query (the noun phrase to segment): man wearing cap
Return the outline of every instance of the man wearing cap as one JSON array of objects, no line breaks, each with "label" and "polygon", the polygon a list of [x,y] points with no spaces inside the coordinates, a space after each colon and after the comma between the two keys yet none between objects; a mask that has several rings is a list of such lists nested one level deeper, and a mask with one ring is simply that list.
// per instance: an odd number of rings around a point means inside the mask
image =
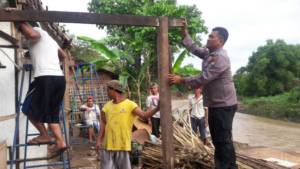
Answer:
[{"label": "man wearing cap", "polygon": [[112,100],[105,104],[101,111],[101,125],[100,132],[98,136],[97,141],[96,147],[98,150],[102,147],[101,154],[101,169],[131,169],[131,166],[129,156],[129,152],[131,151],[131,147],[132,129],[134,120],[136,116],[139,116],[140,118],[147,119],[157,112],[159,110],[159,106],[153,110],[145,112],[139,108],[136,103],[126,98],[124,94],[124,89],[120,82],[116,80],[112,80],[107,83],[107,91],[108,97]]},{"label": "man wearing cap", "polygon": [[[151,83],[150,88],[150,94],[147,98],[146,101],[147,111],[152,111],[150,110],[154,109],[158,106],[159,96],[159,91],[158,84],[154,83]],[[159,132],[160,124],[160,112],[156,112],[151,118],[152,134],[156,136],[158,139],[160,136],[160,130]]]},{"label": "man wearing cap", "polygon": [[88,96],[87,101],[87,103],[81,106],[80,109],[80,110],[84,112],[84,121],[88,128],[88,133],[89,143],[93,143],[94,131],[95,129],[98,133],[99,129],[99,122],[98,120],[100,116],[100,110],[98,105],[94,104],[93,98],[92,96]]},{"label": "man wearing cap", "polygon": [[194,88],[203,86],[204,100],[204,104],[208,109],[208,121],[212,139],[215,149],[215,169],[237,169],[235,150],[233,146],[232,135],[232,128],[233,118],[237,108],[237,99],[231,71],[230,61],[227,52],[223,47],[228,37],[228,31],[222,27],[217,27],[213,29],[208,38],[207,43],[205,48],[198,47],[192,40],[189,34],[186,25],[185,21],[182,29],[183,43],[188,50],[203,60],[202,65],[202,72],[200,75],[193,77],[183,77],[176,75],[169,75],[169,80],[170,84],[176,84],[183,83]]}]

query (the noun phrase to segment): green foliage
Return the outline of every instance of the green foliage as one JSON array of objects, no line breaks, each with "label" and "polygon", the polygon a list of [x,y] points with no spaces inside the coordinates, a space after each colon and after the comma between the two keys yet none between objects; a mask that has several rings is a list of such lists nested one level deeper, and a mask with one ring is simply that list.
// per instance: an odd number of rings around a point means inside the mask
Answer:
[{"label": "green foliage", "polygon": [[80,36],[82,37],[78,37],[79,39],[89,43],[91,48],[92,48],[105,56],[107,60],[108,59],[111,60],[113,62],[118,60],[119,58],[120,57],[116,55],[118,54],[113,53],[115,52],[107,48],[105,44],[100,41],[97,41],[91,38],[84,36]]},{"label": "green foliage", "polygon": [[178,74],[179,69],[180,69],[183,62],[185,58],[185,57],[187,54],[188,53],[187,50],[183,50],[183,52],[181,52],[181,55],[180,53],[174,64],[172,68],[172,72],[176,74],[177,72]]},{"label": "green foliage", "polygon": [[194,67],[192,64],[187,64],[189,65],[186,65],[180,68],[177,72],[177,74],[184,76],[193,76],[198,75],[202,72],[201,71],[195,68]]},{"label": "green foliage", "polygon": [[[146,75],[146,72],[139,72],[149,70],[147,77],[140,79],[143,79],[141,86],[144,92],[148,86],[143,84],[144,83],[150,82],[146,80],[157,81],[157,69],[158,61],[156,52],[157,30],[155,27],[109,26],[98,25],[99,28],[105,28],[108,35],[107,42],[109,46],[118,48],[124,56],[130,56],[134,59],[134,64],[126,65],[128,72],[134,77],[140,77]],[[207,32],[207,28],[204,26],[204,22],[201,16],[201,12],[194,6],[176,5],[176,1],[164,0],[152,1],[154,0],[91,0],[88,10],[91,12],[114,14],[121,14],[145,16],[164,16],[180,18],[185,17],[187,18],[189,31],[192,37],[200,44],[200,38],[195,36],[197,34]],[[182,39],[180,35],[180,28],[175,28],[173,29],[169,29],[169,41],[172,54],[180,51],[184,48],[181,44]],[[128,80],[129,84],[134,80],[130,77]],[[143,68],[144,63],[147,63],[147,67]]]},{"label": "green foliage", "polygon": [[72,47],[70,53],[71,51],[72,56],[73,56],[77,59],[81,60],[85,62],[92,62],[93,60],[100,59],[105,59],[101,54],[94,50],[90,48],[89,49],[89,44],[85,42],[80,40],[75,40],[77,41],[73,41],[74,44],[76,44]]},{"label": "green foliage", "polygon": [[300,86],[299,86],[295,88],[290,91],[290,94],[288,98],[288,101],[292,103],[298,103],[299,105],[300,101]]},{"label": "green foliage", "polygon": [[103,57],[99,58],[90,62],[95,64],[97,69],[101,69],[108,70],[118,75],[120,83],[121,82],[129,91],[128,84],[129,86],[128,80],[134,81],[133,86],[133,87],[137,89],[137,97],[138,101],[141,106],[141,96],[142,98],[141,89],[142,83],[145,77],[145,69],[148,67],[152,60],[150,59],[144,61],[139,69],[133,69],[132,66],[134,63],[134,61],[132,57],[126,54],[122,55],[120,51],[116,49],[112,49],[108,48],[104,41],[98,41],[88,37],[79,37],[79,39],[87,44],[87,48],[91,50],[93,50]]},{"label": "green foliage", "polygon": [[[243,104],[243,105],[240,111],[244,113],[247,113],[255,115],[263,116],[276,119],[291,121],[296,122],[300,122],[300,109],[299,98],[300,88],[298,87],[296,88],[290,92],[286,92],[282,94],[274,96],[263,97],[249,98],[242,98],[241,100]],[[294,96],[297,95],[296,97]]]},{"label": "green foliage", "polygon": [[[82,36],[77,38],[79,39],[79,40],[86,43],[85,49],[91,50],[95,52],[100,56],[102,56],[103,57],[98,57],[93,60],[87,61],[95,64],[97,69],[102,69],[107,70],[116,74],[120,74],[121,77],[127,76],[126,71],[124,71],[126,65],[135,63],[134,62],[134,60],[131,56],[127,55],[121,55],[121,52],[117,49],[112,49],[108,48],[106,42],[104,41],[98,41],[93,39],[89,37]],[[125,82],[123,78],[122,81],[124,81]]]},{"label": "green foliage", "polygon": [[299,84],[300,70],[299,66],[300,64],[300,49],[299,45],[290,45],[286,44],[283,40],[278,40],[274,43],[272,40],[268,40],[266,45],[259,47],[252,55],[249,59],[248,65],[239,69],[234,77],[234,79],[237,89],[239,95],[246,96],[266,96],[279,94],[290,90]]}]

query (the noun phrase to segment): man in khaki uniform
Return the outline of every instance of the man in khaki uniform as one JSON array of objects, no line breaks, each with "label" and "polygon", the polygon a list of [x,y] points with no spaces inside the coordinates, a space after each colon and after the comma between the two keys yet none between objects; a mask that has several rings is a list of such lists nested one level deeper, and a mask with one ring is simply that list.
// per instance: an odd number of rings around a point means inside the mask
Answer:
[{"label": "man in khaki uniform", "polygon": [[228,33],[225,28],[219,27],[214,28],[210,34],[205,48],[198,47],[192,40],[188,33],[185,21],[185,25],[182,30],[183,39],[183,43],[189,51],[203,60],[202,65],[202,74],[194,77],[183,77],[176,75],[169,75],[169,80],[170,84],[177,84],[182,83],[190,86],[194,88],[203,87],[204,102],[204,106],[208,107],[209,121],[209,126],[213,143],[215,147],[215,165],[216,169],[237,169],[235,152],[232,139],[232,126],[233,118],[237,108],[237,102],[236,93],[232,77],[229,57],[223,47],[228,37]]}]

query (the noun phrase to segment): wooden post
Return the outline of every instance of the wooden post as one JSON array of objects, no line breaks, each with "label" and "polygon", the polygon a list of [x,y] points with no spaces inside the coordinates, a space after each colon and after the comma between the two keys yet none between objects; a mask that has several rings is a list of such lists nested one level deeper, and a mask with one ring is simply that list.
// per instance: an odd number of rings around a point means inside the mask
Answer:
[{"label": "wooden post", "polygon": [[170,72],[169,65],[170,61],[169,54],[168,28],[169,27],[168,22],[168,17],[159,17],[158,37],[157,40],[157,47],[159,59],[158,62],[158,66],[160,90],[160,104],[161,120],[162,136],[162,140],[163,162],[164,160],[163,167],[165,169],[174,169],[174,162],[173,135],[171,103],[171,96],[170,87],[168,81],[168,75]]},{"label": "wooden post", "polygon": [[6,142],[2,142],[2,140],[0,140],[1,141],[0,144],[0,168],[2,169],[6,169],[7,167],[6,163],[7,161],[7,147]]},{"label": "wooden post", "polygon": [[67,132],[65,132],[66,136],[67,136],[67,140],[65,140],[67,144],[70,144],[70,132],[69,132],[71,128],[70,127],[69,123],[71,118],[70,115],[71,117],[70,111],[71,113],[70,97],[69,93],[70,87],[70,73],[69,75],[70,62],[71,54],[69,50],[64,50],[64,51],[66,54],[66,59],[65,57],[63,62],[64,66],[64,74],[66,82],[66,87],[63,101],[64,103],[65,118],[66,124],[66,128]]}]

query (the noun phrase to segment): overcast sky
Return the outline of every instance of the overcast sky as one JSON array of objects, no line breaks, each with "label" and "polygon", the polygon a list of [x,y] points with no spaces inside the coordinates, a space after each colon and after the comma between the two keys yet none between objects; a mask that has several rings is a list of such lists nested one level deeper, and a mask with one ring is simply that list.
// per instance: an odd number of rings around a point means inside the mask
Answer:
[{"label": "overcast sky", "polygon": [[[264,45],[267,39],[282,39],[288,43],[293,44],[300,44],[300,23],[299,19],[300,15],[300,0],[225,0],[176,0],[180,4],[196,5],[202,13],[202,17],[205,21],[205,25],[211,30],[214,26],[222,26],[227,28],[229,32],[229,38],[224,48],[227,49],[232,65],[232,71],[234,72],[242,66],[246,66],[249,57],[256,50],[258,46]],[[87,3],[91,0],[42,0],[44,5],[48,5],[49,10],[71,11],[86,12],[87,10]],[[84,35],[98,39],[105,37],[105,33],[103,31],[99,31],[94,25],[78,24],[66,24],[71,33],[77,35]],[[187,58],[184,64],[193,63],[197,68],[201,69],[201,60],[196,58]],[[204,39],[206,43],[207,35],[202,35]]]}]

